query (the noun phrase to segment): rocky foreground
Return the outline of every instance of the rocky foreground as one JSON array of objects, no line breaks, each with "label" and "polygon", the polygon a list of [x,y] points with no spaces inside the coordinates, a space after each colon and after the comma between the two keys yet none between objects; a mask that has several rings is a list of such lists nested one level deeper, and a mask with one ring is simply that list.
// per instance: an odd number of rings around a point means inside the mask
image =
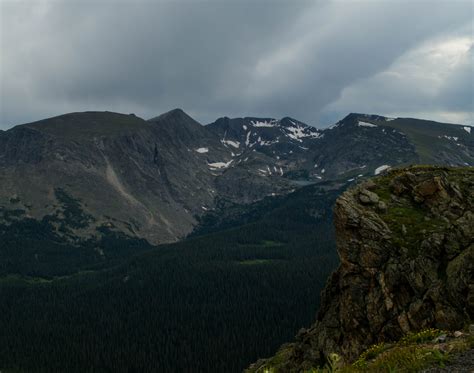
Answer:
[{"label": "rocky foreground", "polygon": [[249,371],[258,371],[265,366],[277,372],[299,372],[325,364],[330,354],[337,353],[345,363],[355,361],[364,350],[375,344],[399,340],[409,333],[432,327],[444,330],[459,330],[474,320],[474,168],[455,168],[418,166],[395,170],[361,184],[345,193],[338,199],[334,210],[338,252],[341,264],[330,278],[322,295],[322,302],[315,324],[307,330],[301,330],[293,343],[284,345],[274,358],[260,361],[250,367]]}]

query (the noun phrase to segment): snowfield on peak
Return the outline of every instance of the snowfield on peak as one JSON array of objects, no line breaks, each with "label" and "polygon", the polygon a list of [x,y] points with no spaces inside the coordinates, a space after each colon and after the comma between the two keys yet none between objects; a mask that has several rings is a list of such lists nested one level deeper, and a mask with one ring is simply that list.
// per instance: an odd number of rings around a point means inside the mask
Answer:
[{"label": "snowfield on peak", "polygon": [[372,123],[362,121],[358,121],[358,126],[361,127],[378,127],[378,126]]},{"label": "snowfield on peak", "polygon": [[301,138],[319,138],[323,135],[315,129],[315,130],[310,129],[309,127],[305,127],[298,125],[293,122],[292,123],[296,126],[292,127],[286,127],[285,129],[287,132],[287,136],[291,138],[300,142],[302,142]]},{"label": "snowfield on peak", "polygon": [[250,123],[255,127],[275,127],[278,125],[278,121],[274,120],[268,121],[253,121],[253,119]]}]

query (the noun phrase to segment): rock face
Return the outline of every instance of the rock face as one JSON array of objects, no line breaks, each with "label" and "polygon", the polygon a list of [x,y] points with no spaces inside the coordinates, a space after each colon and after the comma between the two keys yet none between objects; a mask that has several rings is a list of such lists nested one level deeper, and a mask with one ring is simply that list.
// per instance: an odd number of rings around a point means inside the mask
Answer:
[{"label": "rock face", "polygon": [[428,327],[456,330],[474,318],[474,168],[420,167],[392,171],[360,185],[346,192],[338,199],[334,210],[338,252],[340,257],[340,266],[330,278],[322,295],[322,302],[315,325],[297,335],[296,342],[283,346],[275,358],[257,362],[250,370],[263,366],[273,366],[278,371],[298,372],[320,365],[328,354],[334,352],[341,354],[346,361],[353,361],[366,348],[378,342],[397,340],[406,333]]},{"label": "rock face", "polygon": [[[212,187],[213,179],[205,161],[194,157],[185,137],[173,126],[175,117],[179,122],[179,128],[185,128],[185,132],[198,132],[194,137],[207,139],[213,137],[202,126],[188,117],[182,111],[176,110],[149,122],[134,116],[105,112],[73,113],[13,128],[0,136],[0,204],[6,212],[19,211],[17,218],[33,218],[39,220],[49,217],[49,221],[63,221],[65,207],[58,195],[58,190],[77,201],[78,207],[93,218],[81,226],[74,227],[73,236],[84,237],[97,235],[102,226],[134,236],[143,237],[154,243],[175,241],[191,230],[195,222],[194,215],[200,214],[202,205],[213,201]],[[224,150],[216,137],[214,145],[215,160]],[[190,184],[194,185],[195,197],[191,196],[188,189]],[[13,219],[3,216],[4,220],[10,225]],[[169,138],[176,132],[174,140]]]}]

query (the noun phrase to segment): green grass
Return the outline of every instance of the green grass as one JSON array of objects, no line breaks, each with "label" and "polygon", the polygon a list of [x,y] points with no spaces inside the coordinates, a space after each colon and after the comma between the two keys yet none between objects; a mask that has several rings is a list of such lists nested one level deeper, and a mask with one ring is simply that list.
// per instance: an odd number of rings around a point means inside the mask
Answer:
[{"label": "green grass", "polygon": [[[421,242],[427,234],[435,232],[442,231],[448,223],[440,218],[431,217],[427,215],[427,209],[424,205],[413,200],[412,196],[402,194],[394,201],[390,184],[392,180],[407,170],[406,169],[395,169],[385,175],[380,176],[375,179],[376,187],[373,191],[388,206],[385,212],[379,212],[380,216],[393,232],[392,241],[395,246],[400,248],[405,247],[408,251],[409,255],[413,257],[418,255]],[[469,172],[469,168],[464,168],[441,167],[424,165],[409,167],[408,171],[415,172],[422,170],[428,170],[432,172],[434,176],[439,176],[446,172],[450,183],[456,183],[464,195],[469,195],[467,188],[466,177],[466,172]],[[474,175],[474,169],[470,170]]]},{"label": "green grass", "polygon": [[265,365],[260,367],[255,370],[246,370],[245,373],[279,373],[278,367],[285,363],[288,359],[291,353],[291,348],[281,348]]},{"label": "green grass", "polygon": [[[449,360],[449,355],[443,354],[437,349],[427,347],[411,346],[406,347],[396,347],[384,354],[383,354],[376,360],[360,370],[366,372],[411,372],[415,373],[434,365],[444,367]],[[357,368],[349,370],[355,372],[360,371]]]},{"label": "green grass", "polygon": [[409,255],[413,257],[419,254],[420,245],[426,234],[443,230],[446,223],[440,219],[435,219],[425,220],[426,213],[421,208],[412,205],[412,206],[390,207],[385,214],[381,214],[382,219],[388,224],[393,233],[396,233],[392,237],[392,242],[400,248],[404,247],[408,249]]}]

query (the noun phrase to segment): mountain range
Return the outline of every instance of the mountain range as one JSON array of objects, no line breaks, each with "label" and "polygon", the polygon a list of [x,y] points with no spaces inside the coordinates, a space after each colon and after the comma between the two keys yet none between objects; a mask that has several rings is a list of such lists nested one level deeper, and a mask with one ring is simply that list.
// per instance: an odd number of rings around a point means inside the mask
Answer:
[{"label": "mountain range", "polygon": [[302,186],[310,184],[330,184],[338,186],[377,174],[391,167],[423,163],[459,166],[474,165],[474,134],[471,126],[459,126],[409,118],[389,118],[377,115],[351,114],[327,129],[317,129],[293,118],[221,118],[204,127],[178,108],[149,120],[144,120],[132,114],[127,115],[109,112],[91,112],[73,113],[18,126],[0,133],[0,221],[7,225],[25,219],[33,219],[48,224],[54,233],[71,242],[101,236],[103,231],[119,232],[131,237],[142,238],[154,244],[175,242],[191,234],[205,217],[230,204],[249,204],[267,197],[287,194]]}]

